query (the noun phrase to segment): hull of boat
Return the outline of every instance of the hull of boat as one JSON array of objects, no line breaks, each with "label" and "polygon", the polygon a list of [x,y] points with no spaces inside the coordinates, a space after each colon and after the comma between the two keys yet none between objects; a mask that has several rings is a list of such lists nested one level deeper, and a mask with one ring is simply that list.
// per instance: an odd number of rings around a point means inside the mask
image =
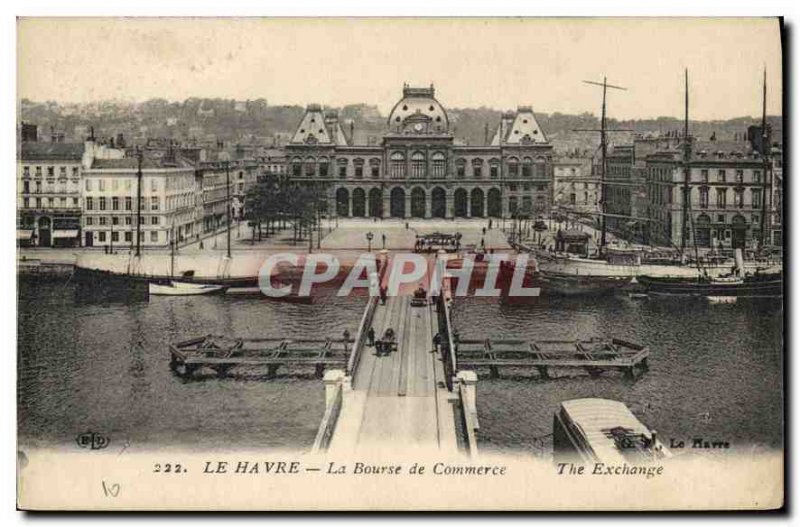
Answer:
[{"label": "hull of boat", "polygon": [[188,283],[182,283],[174,282],[170,284],[163,284],[149,283],[149,294],[159,296],[186,296],[207,295],[225,292],[226,287],[218,285],[211,285]]},{"label": "hull of boat", "polygon": [[705,282],[694,280],[667,279],[658,277],[641,276],[637,279],[648,295],[684,297],[708,297],[719,298],[726,297],[749,298],[781,298],[783,294],[783,280],[781,275],[776,276],[754,277],[745,278],[742,283],[725,283]]},{"label": "hull of boat", "polygon": [[[643,276],[673,278],[698,278],[701,274],[696,265],[692,264],[643,263],[636,265],[612,264],[604,260],[584,258],[554,254],[543,251],[536,251],[536,257],[539,270],[545,273],[564,275],[610,277],[636,277]],[[745,261],[744,268],[745,272],[753,273],[757,270],[764,273],[775,273],[781,270],[781,264],[773,264],[767,265],[761,262]],[[732,261],[716,265],[703,265],[703,272],[708,276],[713,278],[730,273],[734,263],[732,259]]]},{"label": "hull of boat", "polygon": [[625,276],[591,276],[569,275],[546,272],[542,272],[540,276],[543,292],[545,294],[564,296],[596,295],[611,294],[617,290],[630,284],[632,278]]}]

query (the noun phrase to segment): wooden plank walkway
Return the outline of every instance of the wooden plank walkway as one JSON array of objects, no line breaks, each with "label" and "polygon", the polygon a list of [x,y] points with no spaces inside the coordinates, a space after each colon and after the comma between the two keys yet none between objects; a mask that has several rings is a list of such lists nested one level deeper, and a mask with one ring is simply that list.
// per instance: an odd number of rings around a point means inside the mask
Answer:
[{"label": "wooden plank walkway", "polygon": [[437,327],[433,306],[411,307],[409,297],[402,296],[389,298],[386,305],[378,305],[372,325],[378,336],[391,326],[399,338],[397,351],[379,356],[373,347],[365,347],[353,380],[353,391],[346,393],[342,411],[328,451],[338,452],[369,451],[404,451],[422,448],[426,450],[454,451],[458,448],[451,397],[444,383],[444,372],[439,354],[433,351],[432,339]]},{"label": "wooden plank walkway", "polygon": [[209,368],[222,377],[235,367],[266,367],[270,376],[274,376],[281,366],[295,366],[314,367],[316,376],[321,377],[324,373],[325,368],[342,367],[346,364],[353,340],[346,342],[342,339],[295,339],[273,338],[244,338],[232,339],[220,336],[209,335],[170,345],[170,366],[174,373],[180,376],[189,377],[202,368]]},{"label": "wooden plank walkway", "polygon": [[481,340],[460,340],[457,345],[457,354],[460,367],[471,369],[484,368],[488,367],[492,376],[499,376],[499,367],[514,368],[532,368],[537,370],[541,378],[550,378],[551,368],[582,368],[594,378],[606,370],[619,370],[632,377],[648,369],[647,359],[649,355],[649,348],[618,339],[603,340],[599,339],[570,341],[562,340],[487,339]]}]

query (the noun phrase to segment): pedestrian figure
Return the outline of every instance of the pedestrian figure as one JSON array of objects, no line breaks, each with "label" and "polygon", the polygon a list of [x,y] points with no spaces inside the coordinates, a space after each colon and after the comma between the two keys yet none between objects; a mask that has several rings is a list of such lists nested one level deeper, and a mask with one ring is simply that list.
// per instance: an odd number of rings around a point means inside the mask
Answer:
[{"label": "pedestrian figure", "polygon": [[386,237],[385,233],[382,233],[382,248],[385,249],[386,245]]},{"label": "pedestrian figure", "polygon": [[374,328],[370,327],[370,328],[367,333],[368,343],[369,346],[374,346],[375,344],[375,333]]},{"label": "pedestrian figure", "polygon": [[349,342],[350,338],[350,333],[346,328],[343,332],[343,336],[345,343]]},{"label": "pedestrian figure", "polygon": [[380,288],[380,296],[381,304],[384,305],[386,304],[387,294],[387,290],[386,286],[384,286]]},{"label": "pedestrian figure", "polygon": [[376,351],[376,356],[381,356],[383,352],[384,345],[382,340],[380,339],[379,339],[374,342],[374,344]]},{"label": "pedestrian figure", "polygon": [[441,344],[441,336],[439,332],[438,332],[434,335],[433,340],[433,352],[438,352],[440,344]]},{"label": "pedestrian figure", "polygon": [[482,229],[482,233],[485,237],[486,231],[487,233],[486,227],[483,227]]}]

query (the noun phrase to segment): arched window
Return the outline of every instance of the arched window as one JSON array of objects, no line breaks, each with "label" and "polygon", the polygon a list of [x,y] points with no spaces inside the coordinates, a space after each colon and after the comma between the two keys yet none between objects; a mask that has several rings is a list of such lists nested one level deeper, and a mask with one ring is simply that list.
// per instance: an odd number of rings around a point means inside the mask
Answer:
[{"label": "arched window", "polygon": [[390,157],[390,176],[395,179],[401,179],[405,177],[406,168],[405,155],[400,152],[393,152]]},{"label": "arched window", "polygon": [[291,164],[291,173],[293,177],[301,177],[302,173],[302,161],[300,157],[293,157]]},{"label": "arched window", "polygon": [[355,178],[359,179],[363,179],[364,165],[364,160],[360,158],[353,159],[354,169],[354,174]]},{"label": "arched window", "polygon": [[508,176],[511,178],[515,178],[519,177],[519,161],[517,157],[512,157],[508,159]]},{"label": "arched window", "polygon": [[327,157],[320,157],[318,161],[318,172],[320,177],[328,177],[329,173],[329,162]]},{"label": "arched window", "polygon": [[483,160],[480,158],[473,158],[472,161],[473,178],[478,179],[482,178],[482,174]]},{"label": "arched window", "polygon": [[489,160],[490,172],[490,179],[498,179],[500,171],[500,162],[498,158],[493,158]]},{"label": "arched window", "polygon": [[426,177],[426,158],[424,153],[417,151],[412,154],[411,159],[411,177],[415,179],[420,179]]},{"label": "arched window", "polygon": [[378,158],[373,158],[369,160],[370,168],[370,174],[372,178],[380,178],[380,170],[381,160]]},{"label": "arched window", "polygon": [[307,157],[305,160],[305,168],[304,173],[306,177],[314,177],[316,174],[316,160],[312,157]]},{"label": "arched window", "polygon": [[446,174],[446,156],[441,152],[435,152],[432,156],[432,167],[433,177],[440,178],[444,178]]},{"label": "arched window", "polygon": [[337,160],[338,174],[339,178],[344,179],[347,177],[347,172],[348,158],[340,158]]},{"label": "arched window", "polygon": [[466,172],[466,161],[462,158],[460,158],[455,161],[456,167],[456,177],[459,179],[464,179],[466,175],[465,170]]},{"label": "arched window", "polygon": [[522,177],[526,178],[530,178],[532,175],[532,168],[533,160],[529,157],[523,158],[522,171]]},{"label": "arched window", "polygon": [[541,156],[537,156],[535,160],[535,177],[538,179],[544,179],[547,177],[546,172],[546,158]]}]

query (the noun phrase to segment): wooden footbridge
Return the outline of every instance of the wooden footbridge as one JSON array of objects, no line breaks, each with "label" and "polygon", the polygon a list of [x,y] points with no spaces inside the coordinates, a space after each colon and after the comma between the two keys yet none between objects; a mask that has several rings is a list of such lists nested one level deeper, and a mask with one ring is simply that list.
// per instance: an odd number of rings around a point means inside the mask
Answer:
[{"label": "wooden footbridge", "polygon": [[208,335],[170,345],[170,368],[178,375],[189,378],[202,368],[213,371],[219,376],[224,376],[234,367],[246,367],[251,371],[255,368],[264,367],[269,378],[274,377],[280,367],[313,367],[318,378],[322,378],[326,368],[343,367],[347,362],[353,342],[342,339],[293,339],[271,338],[244,338],[232,339],[216,335]]},{"label": "wooden footbridge", "polygon": [[485,340],[461,340],[455,343],[460,367],[464,369],[488,368],[492,377],[499,376],[500,368],[517,370],[524,369],[535,369],[541,379],[550,379],[553,370],[572,369],[580,369],[586,371],[593,378],[608,370],[623,372],[626,377],[631,378],[648,370],[647,358],[649,354],[649,348],[618,339],[605,340],[599,339],[571,341],[553,340],[483,339]]},{"label": "wooden footbridge", "polygon": [[[237,367],[265,367],[269,376],[274,376],[279,368],[310,368],[324,378],[326,407],[313,447],[314,452],[356,453],[418,451],[477,455],[477,431],[479,427],[476,404],[477,370],[488,368],[492,375],[499,375],[500,368],[537,370],[540,378],[548,378],[552,370],[558,368],[582,368],[593,376],[614,368],[632,376],[636,368],[647,370],[647,348],[623,341],[532,341],[511,339],[455,340],[450,315],[451,294],[446,280],[441,293],[422,302],[411,302],[411,296],[393,296],[383,303],[375,296],[368,300],[356,334],[352,339],[291,339],[269,338],[228,339],[216,336],[207,336],[170,345],[171,367],[176,375],[189,376],[204,368],[222,375]],[[380,354],[368,337],[370,328],[379,336],[391,327],[396,336],[396,350]]]}]

